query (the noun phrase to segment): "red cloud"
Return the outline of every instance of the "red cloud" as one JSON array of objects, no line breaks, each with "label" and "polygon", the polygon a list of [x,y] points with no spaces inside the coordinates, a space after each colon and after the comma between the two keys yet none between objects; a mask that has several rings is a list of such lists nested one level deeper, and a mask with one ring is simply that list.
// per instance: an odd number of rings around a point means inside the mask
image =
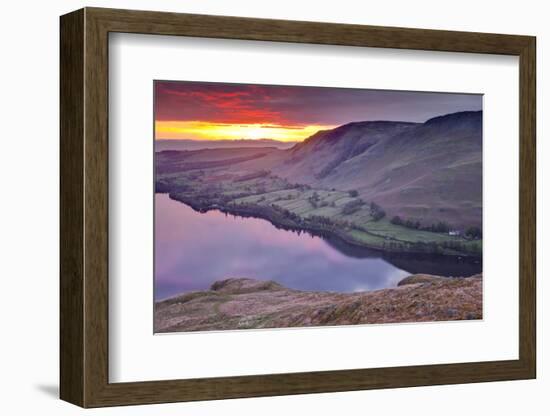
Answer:
[{"label": "red cloud", "polygon": [[237,85],[217,84],[157,82],[156,87],[156,120],[195,120],[210,121],[222,123],[270,123],[279,124],[285,122],[281,111],[271,108],[271,96],[263,87],[252,85]]}]

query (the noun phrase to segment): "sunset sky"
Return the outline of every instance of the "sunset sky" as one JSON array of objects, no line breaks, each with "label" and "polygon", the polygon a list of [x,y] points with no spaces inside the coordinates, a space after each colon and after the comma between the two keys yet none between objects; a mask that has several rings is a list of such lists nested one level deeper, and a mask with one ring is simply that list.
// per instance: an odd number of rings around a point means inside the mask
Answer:
[{"label": "sunset sky", "polygon": [[283,141],[301,141],[320,130],[328,129],[354,121],[385,120],[423,122],[432,117],[459,111],[480,110],[482,106],[482,95],[408,92],[357,89],[241,84],[171,81],[155,81],[155,139],[226,140],[268,138]]}]

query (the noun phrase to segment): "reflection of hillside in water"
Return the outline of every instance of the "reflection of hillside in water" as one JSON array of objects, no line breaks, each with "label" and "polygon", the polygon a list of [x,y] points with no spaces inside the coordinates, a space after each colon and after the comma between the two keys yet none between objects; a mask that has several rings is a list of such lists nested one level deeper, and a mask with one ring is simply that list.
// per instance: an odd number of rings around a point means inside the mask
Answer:
[{"label": "reflection of hillside in water", "polygon": [[[396,267],[412,274],[431,274],[440,276],[459,277],[468,277],[482,272],[482,258],[444,255],[425,253],[409,253],[389,252],[363,247],[349,243],[339,237],[318,231],[303,230],[271,223],[275,228],[295,233],[299,235],[306,234],[319,237],[326,241],[326,243],[342,254],[352,258],[363,259],[367,258],[382,259]],[[257,218],[252,215],[243,215],[225,214],[237,217],[245,217]]]},{"label": "reflection of hillside in water", "polygon": [[326,242],[344,255],[355,258],[381,258],[398,268],[413,274],[423,273],[444,276],[470,276],[482,272],[482,259],[478,258],[419,253],[404,253],[384,252],[350,244],[339,238],[322,236]]}]

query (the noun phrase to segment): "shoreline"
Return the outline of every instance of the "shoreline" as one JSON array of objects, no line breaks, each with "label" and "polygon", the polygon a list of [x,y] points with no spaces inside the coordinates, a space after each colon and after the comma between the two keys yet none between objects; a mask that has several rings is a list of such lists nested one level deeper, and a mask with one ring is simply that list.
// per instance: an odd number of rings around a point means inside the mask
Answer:
[{"label": "shoreline", "polygon": [[[330,228],[316,227],[311,224],[298,224],[288,219],[284,218],[273,208],[266,206],[259,206],[253,208],[231,204],[227,204],[223,205],[218,202],[214,203],[201,204],[189,198],[184,198],[180,195],[177,196],[170,192],[155,192],[161,194],[167,194],[170,199],[187,205],[197,212],[203,213],[214,210],[245,218],[256,218],[265,220],[271,223],[274,227],[292,231],[300,231],[309,233],[311,235],[323,238],[333,238],[338,239],[345,243],[355,247],[372,250],[380,253],[397,254],[419,254],[461,258],[473,260],[482,260],[482,256],[468,253],[431,252],[422,250],[413,250],[393,249],[390,247],[382,247],[361,242],[354,239],[347,234]],[[367,231],[362,231],[374,237],[390,241],[398,241],[404,243],[402,240],[388,239],[384,237]]]}]

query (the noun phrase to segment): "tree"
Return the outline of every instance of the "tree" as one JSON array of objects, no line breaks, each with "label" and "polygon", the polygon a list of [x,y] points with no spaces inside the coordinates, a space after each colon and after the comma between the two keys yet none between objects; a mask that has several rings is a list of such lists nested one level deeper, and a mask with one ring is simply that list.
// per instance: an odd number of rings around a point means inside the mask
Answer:
[{"label": "tree", "polygon": [[383,218],[386,214],[384,210],[377,204],[374,202],[370,202],[370,207],[371,215],[375,221],[377,221]]},{"label": "tree", "polygon": [[390,221],[392,224],[397,225],[402,225],[403,223],[402,219],[398,216],[394,216]]},{"label": "tree", "polygon": [[436,224],[432,224],[431,226],[425,228],[425,230],[435,232],[441,233],[445,233],[449,232],[451,228],[450,227],[446,222],[441,221]]},{"label": "tree", "polygon": [[318,193],[315,191],[308,199],[308,200],[314,208],[317,208],[318,206],[318,202],[320,199]]},{"label": "tree", "polygon": [[465,232],[465,236],[472,239],[480,239],[482,236],[482,230],[478,227],[469,227]]},{"label": "tree", "polygon": [[361,208],[364,203],[365,202],[360,199],[356,199],[346,203],[343,207],[341,211],[343,215],[350,215],[356,212]]},{"label": "tree", "polygon": [[384,218],[386,214],[385,211],[381,210],[378,210],[372,214],[374,221],[378,221],[383,218]]}]

